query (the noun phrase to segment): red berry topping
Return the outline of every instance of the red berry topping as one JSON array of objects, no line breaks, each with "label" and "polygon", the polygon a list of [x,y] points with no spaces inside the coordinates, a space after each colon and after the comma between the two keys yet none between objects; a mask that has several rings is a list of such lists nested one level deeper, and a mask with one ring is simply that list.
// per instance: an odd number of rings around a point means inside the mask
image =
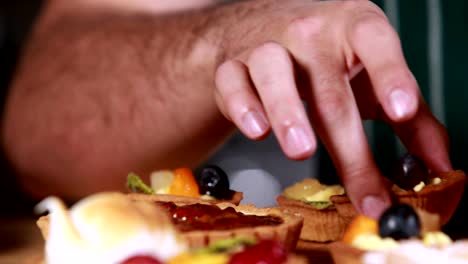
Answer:
[{"label": "red berry topping", "polygon": [[131,257],[122,262],[121,264],[162,264],[162,262],[158,261],[158,260],[151,256],[133,256],[135,257]]},{"label": "red berry topping", "polygon": [[277,241],[271,240],[263,240],[256,244],[249,247],[242,251],[231,256],[229,264],[283,264],[287,259],[287,252],[281,243]]}]

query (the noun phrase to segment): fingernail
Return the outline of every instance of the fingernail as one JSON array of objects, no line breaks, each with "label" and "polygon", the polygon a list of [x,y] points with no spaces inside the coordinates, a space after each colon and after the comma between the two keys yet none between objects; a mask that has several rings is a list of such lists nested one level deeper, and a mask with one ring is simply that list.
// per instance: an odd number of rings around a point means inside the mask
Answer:
[{"label": "fingernail", "polygon": [[406,92],[400,89],[397,89],[390,93],[390,102],[396,118],[402,118],[409,114],[412,110],[412,103],[410,95]]},{"label": "fingernail", "polygon": [[309,152],[313,147],[313,140],[310,135],[306,132],[304,128],[297,126],[293,126],[288,129],[286,138],[287,148],[289,150],[289,154],[294,156],[298,156],[305,153]]},{"label": "fingernail", "polygon": [[248,135],[252,137],[258,137],[264,134],[268,128],[268,125],[267,120],[263,113],[261,113],[257,111],[248,111],[242,118],[242,122],[243,128]]},{"label": "fingernail", "polygon": [[374,219],[378,219],[382,213],[386,208],[387,204],[384,201],[384,200],[379,197],[370,195],[366,197],[362,200],[361,205],[362,213]]}]

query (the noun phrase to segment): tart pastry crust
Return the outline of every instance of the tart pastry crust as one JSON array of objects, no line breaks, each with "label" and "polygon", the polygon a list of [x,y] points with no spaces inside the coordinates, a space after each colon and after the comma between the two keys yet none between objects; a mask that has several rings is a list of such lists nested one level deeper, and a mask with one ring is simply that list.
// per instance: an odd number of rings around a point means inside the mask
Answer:
[{"label": "tart pastry crust", "polygon": [[182,196],[166,194],[153,194],[131,193],[126,194],[131,198],[135,200],[143,200],[155,202],[158,201],[169,202],[173,202],[181,204],[186,204],[201,203],[205,204],[230,203],[238,206],[243,198],[243,192],[235,192],[231,198],[232,199],[226,200],[208,199],[198,198],[186,196]]},{"label": "tart pastry crust", "polygon": [[277,201],[280,207],[303,215],[304,221],[300,236],[301,240],[320,242],[334,241],[341,238],[348,223],[345,219],[339,216],[335,207],[332,206],[324,209],[317,209],[311,205],[298,200],[290,199],[282,195],[277,197]]},{"label": "tart pastry crust", "polygon": [[[233,207],[238,212],[248,215],[254,215],[265,216],[267,215],[280,217],[283,221],[279,225],[271,226],[259,226],[253,227],[235,228],[227,230],[206,230],[202,231],[197,230],[185,232],[181,232],[181,236],[188,242],[189,247],[194,248],[204,247],[218,240],[238,237],[260,239],[274,239],[283,243],[286,249],[291,251],[295,249],[303,222],[303,218],[298,214],[272,207],[268,208],[258,208],[253,205],[247,204],[238,206],[232,203],[206,200],[201,200],[196,198],[168,195],[149,195],[132,193],[128,195],[135,200],[142,200],[154,202],[172,202],[178,205],[186,205],[199,203],[215,205],[222,209],[229,207]],[[38,219],[37,224],[41,230],[43,237],[47,239],[49,219],[48,216],[43,216]]]}]

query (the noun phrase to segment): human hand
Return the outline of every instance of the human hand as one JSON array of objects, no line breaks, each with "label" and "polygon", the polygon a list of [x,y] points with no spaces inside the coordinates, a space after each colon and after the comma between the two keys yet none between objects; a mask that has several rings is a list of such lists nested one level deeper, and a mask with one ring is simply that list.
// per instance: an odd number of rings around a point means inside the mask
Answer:
[{"label": "human hand", "polygon": [[[417,82],[406,64],[398,36],[381,10],[369,1],[332,1],[320,2],[293,0],[289,1],[257,1],[257,8],[250,8],[241,22],[226,34],[224,60],[217,69],[215,97],[220,110],[250,139],[261,139],[273,130],[284,152],[289,158],[298,160],[306,158],[313,154],[316,148],[315,133],[319,136],[328,150],[353,204],[362,212],[375,218],[390,204],[390,195],[370,151],[362,124],[363,119],[383,120],[391,126],[411,153],[420,157],[435,171],[451,170],[448,154],[448,141],[445,129],[430,112],[419,91]],[[309,117],[304,109],[301,99],[305,100],[309,109]]]}]

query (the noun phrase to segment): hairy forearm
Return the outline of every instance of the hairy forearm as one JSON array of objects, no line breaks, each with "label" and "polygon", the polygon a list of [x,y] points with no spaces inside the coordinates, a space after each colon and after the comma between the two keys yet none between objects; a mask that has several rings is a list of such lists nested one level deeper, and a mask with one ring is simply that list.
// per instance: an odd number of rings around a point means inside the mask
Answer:
[{"label": "hairy forearm", "polygon": [[168,168],[180,166],[194,166],[209,154],[232,131],[232,127],[219,113],[212,97],[213,77],[218,58],[222,53],[215,37],[223,29],[207,30],[211,11],[196,11],[162,16],[134,13],[125,15],[111,12],[64,14],[37,26],[26,49],[9,97],[4,120],[3,140],[6,151],[27,191],[38,196],[52,193],[73,198],[104,189],[121,189],[129,170],[145,174],[154,169]]}]

